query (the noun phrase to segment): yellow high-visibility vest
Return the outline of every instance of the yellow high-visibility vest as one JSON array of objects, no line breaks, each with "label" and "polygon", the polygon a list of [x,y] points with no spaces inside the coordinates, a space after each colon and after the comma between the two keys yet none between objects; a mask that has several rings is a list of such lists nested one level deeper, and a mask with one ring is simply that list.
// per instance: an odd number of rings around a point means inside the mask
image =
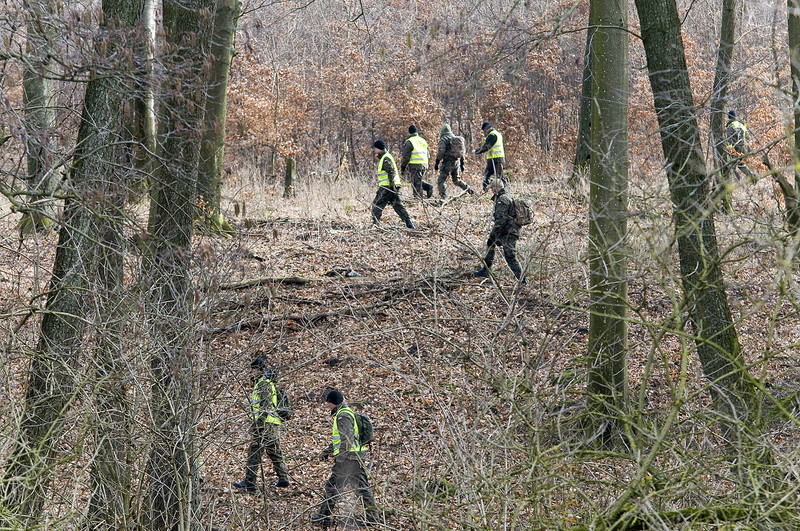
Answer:
[{"label": "yellow high-visibility vest", "polygon": [[409,162],[409,164],[415,164],[427,166],[429,157],[428,152],[428,145],[424,138],[417,135],[414,135],[407,139],[412,144],[413,148]]},{"label": "yellow high-visibility vest", "polygon": [[400,187],[401,184],[395,160],[387,150],[379,160],[377,168],[378,176],[378,182],[379,186],[388,187],[390,186],[389,173],[382,170],[384,159],[388,157],[394,170],[394,186]]},{"label": "yellow high-visibility vest", "polygon": [[273,409],[266,414],[265,422],[280,425],[283,420],[277,415],[278,397],[277,390],[275,384],[265,376],[263,376],[255,383],[251,399],[251,419],[254,421],[258,420],[261,411],[259,387],[262,381],[266,380],[269,384],[271,388]]},{"label": "yellow high-visibility vest", "polygon": [[494,133],[496,137],[496,142],[486,153],[486,159],[504,158],[504,152],[503,139],[501,133],[495,129],[491,129],[487,135],[487,139],[490,134]]},{"label": "yellow high-visibility vest", "polygon": [[338,430],[338,414],[343,412],[349,415],[353,421],[354,441],[349,450],[351,452],[363,452],[366,448],[359,444],[359,432],[355,414],[349,407],[343,407],[334,418],[332,435],[333,455],[336,456],[340,453],[341,447],[341,436]]}]

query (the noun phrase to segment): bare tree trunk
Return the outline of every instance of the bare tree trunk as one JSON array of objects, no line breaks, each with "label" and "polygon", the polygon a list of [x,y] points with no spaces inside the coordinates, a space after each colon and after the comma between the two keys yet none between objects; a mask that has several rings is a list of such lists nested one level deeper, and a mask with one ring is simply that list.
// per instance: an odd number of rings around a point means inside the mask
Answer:
[{"label": "bare tree trunk", "polygon": [[594,34],[594,27],[590,21],[587,31],[586,43],[582,73],[582,86],[579,109],[578,135],[576,141],[576,148],[572,171],[569,181],[570,186],[574,189],[579,189],[581,177],[585,175],[589,168],[591,149],[590,144],[592,107],[591,103],[592,77],[591,47]]},{"label": "bare tree trunk", "polygon": [[131,181],[129,195],[133,199],[139,199],[144,195],[147,184],[147,176],[151,175],[153,167],[153,160],[156,149],[156,134],[155,103],[153,87],[154,51],[156,32],[155,10],[157,0],[143,0],[143,9],[141,19],[142,39],[136,43],[135,49],[140,69],[134,80],[133,92],[135,96],[134,100],[131,133],[132,141],[132,155],[134,167],[139,170]]},{"label": "bare tree trunk", "polygon": [[[792,84],[792,94],[794,125],[793,146],[792,153],[794,162],[800,161],[800,0],[787,0],[788,26],[788,36]],[[800,170],[795,169],[795,189],[800,191]]]},{"label": "bare tree trunk", "polygon": [[198,179],[198,195],[203,197],[203,211],[197,213],[206,229],[214,233],[231,234],[235,233],[234,229],[227,223],[221,212],[221,194],[223,167],[224,145],[226,130],[227,104],[227,95],[230,67],[234,52],[234,40],[236,28],[242,7],[240,0],[217,0],[214,30],[211,42],[211,52],[214,58],[212,66],[210,83],[205,112],[203,137],[201,145]]},{"label": "bare tree trunk", "polygon": [[742,440],[748,432],[756,432],[754,413],[756,389],[753,381],[746,369],[724,288],[712,208],[708,208],[710,199],[708,178],[690,86],[675,0],[652,1],[636,0],[650,79],[670,185],[685,302],[695,336],[695,342],[705,375],[711,383],[711,395],[726,435]]},{"label": "bare tree trunk", "polygon": [[284,192],[284,198],[290,198],[295,196],[296,165],[295,159],[288,157],[285,160]]},{"label": "bare tree trunk", "polygon": [[26,2],[27,26],[26,60],[23,75],[23,102],[26,139],[27,171],[27,185],[30,195],[27,202],[30,208],[23,216],[19,223],[20,236],[49,229],[53,224],[55,209],[54,201],[50,198],[57,186],[59,178],[55,169],[56,151],[54,144],[56,123],[53,84],[55,62],[52,47],[54,18],[58,10],[58,3],[52,0],[36,0]]},{"label": "bare tree trunk", "polygon": [[[129,46],[123,30],[109,31],[107,40],[98,45],[98,53],[106,58],[119,57],[121,63],[111,65],[107,71],[98,71],[87,87],[83,113],[78,135],[71,179],[64,187],[71,197],[65,201],[64,223],[61,229],[39,343],[32,360],[20,433],[7,463],[2,491],[4,508],[26,525],[33,525],[39,519],[55,461],[54,448],[63,431],[63,419],[80,387],[80,371],[78,364],[86,323],[89,281],[95,268],[98,221],[96,213],[108,208],[104,191],[115,184],[107,181],[115,173],[115,148],[122,126],[122,102],[128,91],[125,81],[125,51]],[[128,26],[139,16],[135,6],[138,0],[103,0],[103,28],[121,18]]]},{"label": "bare tree trunk", "polygon": [[592,0],[590,11],[590,28],[595,28],[591,49],[591,63],[596,68],[592,78],[592,93],[589,236],[590,302],[590,318],[588,347],[589,371],[587,393],[596,433],[601,432],[606,436],[620,436],[623,432],[620,421],[629,408],[629,396],[627,372],[627,255],[625,251],[628,208],[628,65],[627,0]]},{"label": "bare tree trunk", "polygon": [[731,211],[731,203],[730,198],[731,186],[730,181],[731,169],[727,164],[726,148],[727,144],[725,127],[727,94],[732,80],[731,63],[734,50],[738,11],[740,7],[740,0],[723,0],[721,28],[715,76],[711,99],[710,136],[716,172],[717,181],[720,189],[714,193],[715,199],[720,201],[723,208],[727,211]]},{"label": "bare tree trunk", "polygon": [[166,70],[174,74],[165,78],[161,92],[167,96],[160,107],[160,145],[163,151],[151,192],[147,272],[152,306],[152,349],[151,366],[153,374],[151,405],[154,432],[148,469],[149,483],[145,527],[152,529],[192,529],[196,518],[198,481],[195,444],[196,412],[193,354],[193,293],[189,272],[201,136],[208,80],[205,67],[208,58],[215,0],[165,0],[163,4],[166,45],[171,54],[165,57]]}]

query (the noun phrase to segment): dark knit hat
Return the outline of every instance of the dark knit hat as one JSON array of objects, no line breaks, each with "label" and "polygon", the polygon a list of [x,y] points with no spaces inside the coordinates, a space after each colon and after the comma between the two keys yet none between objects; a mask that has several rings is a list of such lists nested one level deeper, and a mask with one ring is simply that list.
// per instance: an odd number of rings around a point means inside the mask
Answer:
[{"label": "dark knit hat", "polygon": [[417,129],[415,125],[410,125],[408,129],[409,134],[415,134],[417,133]]},{"label": "dark knit hat", "polygon": [[326,402],[331,404],[338,405],[342,404],[344,400],[343,394],[337,390],[332,390],[327,394],[326,398]]},{"label": "dark knit hat", "polygon": [[732,110],[732,109],[728,111],[728,117],[731,121],[732,120],[736,118],[736,114],[735,110]]},{"label": "dark knit hat", "polygon": [[490,122],[483,122],[480,129],[484,131],[492,127]]},{"label": "dark knit hat", "polygon": [[384,141],[379,139],[374,142],[373,147],[378,149],[384,151],[386,150],[386,146]]},{"label": "dark knit hat", "polygon": [[260,357],[256,357],[250,364],[250,368],[255,369],[263,370],[266,369],[266,363],[264,359]]}]

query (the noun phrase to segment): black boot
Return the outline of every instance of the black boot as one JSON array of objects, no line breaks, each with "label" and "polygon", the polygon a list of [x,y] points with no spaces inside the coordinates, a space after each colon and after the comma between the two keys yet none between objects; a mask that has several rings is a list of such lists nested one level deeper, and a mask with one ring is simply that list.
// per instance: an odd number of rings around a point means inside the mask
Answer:
[{"label": "black boot", "polygon": [[473,276],[478,277],[483,277],[485,278],[490,276],[488,271],[486,267],[484,267],[479,270],[473,272]]},{"label": "black boot", "polygon": [[423,182],[422,187],[425,192],[427,198],[431,198],[433,193],[433,187],[430,183]]},{"label": "black boot", "polygon": [[405,220],[406,227],[413,230],[415,227],[410,217]]}]

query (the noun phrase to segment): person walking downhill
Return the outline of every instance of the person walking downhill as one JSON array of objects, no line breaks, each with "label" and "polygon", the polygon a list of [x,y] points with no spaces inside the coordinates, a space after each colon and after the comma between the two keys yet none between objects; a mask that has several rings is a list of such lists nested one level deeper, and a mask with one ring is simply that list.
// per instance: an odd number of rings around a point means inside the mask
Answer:
[{"label": "person walking downhill", "polygon": [[505,184],[507,181],[504,176],[504,172],[505,158],[502,134],[493,127],[490,122],[484,122],[481,127],[482,131],[486,136],[484,143],[480,148],[474,151],[475,154],[486,153],[487,164],[483,174],[483,192],[487,191],[490,179],[494,177],[498,178]]},{"label": "person walking downhill", "polygon": [[317,512],[311,516],[311,522],[328,528],[333,525],[333,512],[338,498],[346,485],[351,485],[354,491],[362,501],[364,508],[364,520],[358,523],[369,526],[378,523],[379,515],[375,500],[369,485],[366,464],[364,460],[365,446],[360,443],[359,429],[355,414],[345,401],[342,393],[336,389],[327,393],[325,405],[333,418],[332,442],[320,456],[324,461],[332,455],[334,459],[331,475],[325,484],[324,491],[325,498]]},{"label": "person walking downhill", "polygon": [[[453,183],[469,193],[471,195],[475,193],[460,177],[464,169],[465,141],[463,137],[454,135],[449,124],[444,124],[441,129],[434,169],[440,171],[437,182],[437,186],[439,195],[442,200],[446,200],[446,182],[449,176],[452,178]],[[441,170],[438,169],[441,162]]]},{"label": "person walking downhill", "polygon": [[402,147],[401,170],[401,174],[405,175],[408,168],[412,184],[413,196],[419,198],[423,198],[423,190],[426,194],[428,199],[432,196],[433,186],[429,183],[423,180],[425,174],[428,168],[429,154],[427,141],[423,137],[419,135],[416,125],[410,125],[408,131],[411,136],[405,141]]},{"label": "person walking downhill", "polygon": [[257,488],[256,483],[258,471],[261,465],[262,455],[265,451],[272,462],[278,481],[271,487],[276,488],[284,488],[290,486],[288,471],[281,452],[279,439],[282,420],[279,410],[279,389],[274,382],[274,372],[268,369],[265,361],[261,358],[255,358],[250,365],[254,384],[251,398],[250,429],[253,439],[249,447],[244,480],[233,484],[237,488],[249,492],[255,492]]},{"label": "person walking downhill", "polygon": [[376,140],[373,145],[373,153],[378,161],[377,169],[378,189],[372,204],[372,211],[373,225],[377,225],[380,221],[384,208],[390,204],[401,219],[410,230],[415,228],[409,214],[403,204],[400,195],[401,183],[394,158],[387,150],[384,140]]},{"label": "person walking downhill", "polygon": [[490,180],[489,185],[493,193],[494,208],[493,215],[494,224],[487,242],[487,253],[484,258],[484,267],[472,273],[476,277],[489,277],[489,272],[495,257],[495,249],[498,245],[502,246],[505,260],[517,279],[523,284],[527,284],[516,256],[516,245],[520,235],[520,227],[517,223],[514,216],[514,199],[505,191],[503,181],[495,176]]}]

